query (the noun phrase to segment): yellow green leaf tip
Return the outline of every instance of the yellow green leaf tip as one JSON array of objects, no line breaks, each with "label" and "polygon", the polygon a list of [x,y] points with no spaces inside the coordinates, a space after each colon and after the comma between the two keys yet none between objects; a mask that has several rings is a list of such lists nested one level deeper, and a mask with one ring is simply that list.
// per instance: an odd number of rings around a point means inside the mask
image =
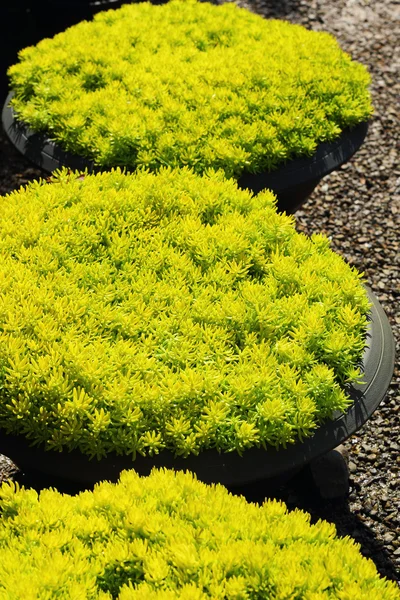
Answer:
[{"label": "yellow green leaf tip", "polygon": [[0,599],[9,600],[66,599],[111,600],[289,600],[399,600],[400,594],[396,584],[380,577],[372,560],[362,557],[358,544],[348,537],[338,538],[334,526],[322,520],[310,526],[310,515],[298,510],[288,512],[284,503],[270,499],[261,506],[250,504],[242,497],[232,496],[223,486],[208,486],[198,481],[193,474],[154,469],[149,477],[140,477],[133,471],[124,471],[117,484],[103,482],[76,496],[63,495],[54,490],[44,490],[39,495],[33,490],[20,489],[13,484],[3,484],[0,490]]}]

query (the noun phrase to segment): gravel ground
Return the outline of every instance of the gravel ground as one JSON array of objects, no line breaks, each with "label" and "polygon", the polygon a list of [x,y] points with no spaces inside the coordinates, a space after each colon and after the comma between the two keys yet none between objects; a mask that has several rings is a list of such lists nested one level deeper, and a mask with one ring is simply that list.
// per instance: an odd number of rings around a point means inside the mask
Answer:
[{"label": "gravel ground", "polygon": [[[369,284],[383,306],[393,329],[398,348],[400,341],[400,314],[399,307],[400,285],[400,189],[398,101],[400,97],[398,42],[400,38],[400,2],[395,0],[263,0],[244,2],[237,3],[269,18],[280,18],[318,30],[328,31],[335,35],[343,48],[369,68],[373,78],[372,88],[375,111],[366,142],[351,162],[324,179],[296,216],[298,229],[308,234],[321,230],[331,237],[332,247],[353,265],[365,273]],[[373,559],[380,573],[392,580],[399,581],[400,561],[400,488],[399,482],[400,462],[400,366],[398,361],[387,398],[362,430],[345,444],[349,454],[350,494],[344,500],[324,501],[315,493],[309,473],[305,472],[279,491],[279,495],[291,507],[297,506],[310,512],[313,520],[323,518],[335,523],[340,535],[350,535],[360,543],[363,554]],[[6,193],[42,174],[17,155],[1,133],[0,138],[0,194]],[[10,460],[0,455],[0,479],[9,477],[15,468]]]}]

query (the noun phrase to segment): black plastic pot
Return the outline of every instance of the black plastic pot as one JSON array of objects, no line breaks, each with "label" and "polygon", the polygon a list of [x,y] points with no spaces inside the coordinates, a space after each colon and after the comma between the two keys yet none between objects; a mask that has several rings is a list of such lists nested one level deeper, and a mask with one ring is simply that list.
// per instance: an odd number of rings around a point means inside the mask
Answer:
[{"label": "black plastic pot", "polygon": [[[256,193],[266,188],[273,190],[276,194],[278,199],[278,210],[292,213],[303,203],[323,177],[350,159],[363,142],[368,130],[368,123],[364,122],[344,132],[337,140],[327,143],[321,143],[312,157],[300,158],[292,160],[275,171],[257,174],[246,173],[237,180],[239,187],[249,189]],[[90,160],[64,151],[44,134],[35,132],[25,125],[14,118],[13,109],[8,105],[14,93],[10,92],[3,107],[2,120],[5,131],[11,141],[20,152],[37,166],[50,173],[63,166],[82,171],[86,168],[91,172],[98,170]]]},{"label": "black plastic pot", "polygon": [[394,340],[388,320],[376,297],[368,290],[369,297],[373,304],[370,315],[368,346],[363,357],[364,385],[349,386],[348,391],[354,402],[345,414],[339,414],[319,427],[312,437],[283,449],[263,449],[253,448],[244,452],[242,457],[235,453],[219,453],[212,449],[187,458],[174,457],[172,453],[164,451],[154,457],[137,456],[135,461],[125,456],[109,455],[100,461],[86,457],[77,450],[58,453],[31,446],[25,437],[6,434],[0,430],[0,452],[11,458],[22,470],[40,472],[50,482],[59,486],[61,481],[68,482],[80,489],[89,488],[101,480],[117,481],[121,470],[133,468],[142,475],[147,475],[153,467],[164,467],[195,472],[199,479],[207,483],[221,483],[230,487],[241,486],[263,480],[267,482],[281,482],[316,458],[336,447],[362,427],[384,398],[392,377],[394,366]]}]

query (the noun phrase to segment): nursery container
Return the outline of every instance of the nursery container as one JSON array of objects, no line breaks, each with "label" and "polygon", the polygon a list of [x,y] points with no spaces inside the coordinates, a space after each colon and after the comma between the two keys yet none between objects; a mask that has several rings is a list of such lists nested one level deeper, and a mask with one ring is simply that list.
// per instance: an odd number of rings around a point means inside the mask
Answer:
[{"label": "nursery container", "polygon": [[[139,173],[132,176],[114,172],[85,177],[61,172],[52,183],[35,183],[3,199],[1,271],[4,283],[0,315],[3,323],[0,349],[3,403],[0,451],[13,459],[23,471],[34,470],[88,487],[105,478],[116,482],[121,469],[133,467],[141,474],[148,474],[153,466],[193,470],[201,480],[233,486],[285,477],[344,441],[364,424],[385,396],[394,367],[394,340],[386,317],[374,294],[368,290],[371,309],[356,273],[329,249],[328,239],[317,235],[310,239],[294,231],[293,218],[276,213],[273,196],[265,192],[254,197],[217,173],[201,178],[186,170],[165,170],[157,174]],[[342,374],[338,381],[358,381],[355,359],[362,359],[363,384],[333,384],[335,371]],[[61,452],[43,449],[45,441],[57,440],[62,435]],[[267,437],[255,444],[251,432],[255,425]],[[289,421],[276,429],[275,415],[283,411]],[[180,454],[193,435],[196,441],[184,458]],[[301,419],[322,409],[322,417],[310,422]],[[153,435],[165,437],[152,454]],[[97,452],[104,443],[104,458],[88,458]],[[279,408],[273,403],[278,397],[287,398]],[[331,418],[333,407],[347,407]],[[180,437],[181,418],[187,436]],[[195,420],[187,431],[191,410]],[[169,438],[177,425],[178,438]],[[105,425],[106,437],[98,437]]]},{"label": "nursery container", "polygon": [[[60,70],[59,48],[68,53],[68,46],[62,46],[62,36],[51,42],[43,61],[55,61],[54,74],[47,69],[43,75],[43,85],[33,84],[44,96],[40,101],[48,125],[40,126],[42,108],[33,116],[35,127],[21,112],[17,118],[9,104],[13,96],[12,90],[3,107],[3,127],[17,149],[36,165],[49,173],[60,167],[92,171],[118,166],[131,170],[141,167],[156,170],[162,166],[189,166],[200,173],[210,168],[222,168],[227,176],[234,176],[241,187],[257,192],[265,188],[271,189],[278,195],[279,209],[293,212],[307,197],[323,177],[351,158],[365,139],[371,110],[368,86],[369,77],[364,67],[354,62],[341,51],[332,37],[282,22],[269,21],[233,6],[217,6],[192,2],[180,4],[174,0],[171,4],[151,9],[133,4],[114,12],[97,15],[92,27],[110,27],[110,33],[119,19],[126,24],[126,40],[119,40],[119,46],[107,46],[108,56],[115,54],[114,65],[103,66],[109,57],[98,56],[98,45],[92,61],[90,53],[83,45],[63,75]],[[87,67],[91,75],[82,75],[82,90],[75,100],[68,96],[68,108],[62,108],[57,98],[56,115],[52,115],[52,103],[61,93],[49,94],[52,76],[61,78],[66,87],[69,73]],[[10,72],[12,88],[15,81],[15,98],[22,109],[20,96],[33,95],[26,69],[16,76]],[[112,113],[107,122],[96,98],[110,85],[105,101],[107,115]],[[99,128],[102,137],[95,143],[97,132],[85,134],[85,126]],[[96,103],[85,113],[77,104],[86,102],[87,91],[87,101]],[[264,71],[257,68],[266,54],[271,57]],[[246,51],[255,62],[250,70],[244,60]],[[83,40],[91,33],[90,23],[77,39]],[[136,80],[142,67],[136,63],[143,59],[143,79]],[[154,52],[151,64],[146,63],[147,50]],[[146,43],[144,29],[150,27],[152,34]],[[130,61],[135,65],[135,80],[130,75]],[[168,36],[169,18],[173,26],[170,43]],[[81,84],[74,79],[70,85],[78,90]],[[116,108],[121,102],[121,112],[112,107],[111,97]],[[196,24],[188,32],[186,22]],[[61,35],[74,36],[74,31],[70,30]],[[232,70],[231,78],[227,76],[227,64]],[[22,58],[24,67],[29,65],[29,59]],[[71,48],[78,44],[71,36]],[[158,53],[157,34],[162,48]],[[178,46],[174,36],[182,38]],[[83,119],[88,125],[76,124]],[[62,130],[64,117],[67,129]],[[104,79],[99,69],[104,67]],[[204,63],[205,55],[211,64]],[[274,28],[282,29],[278,35]]]}]

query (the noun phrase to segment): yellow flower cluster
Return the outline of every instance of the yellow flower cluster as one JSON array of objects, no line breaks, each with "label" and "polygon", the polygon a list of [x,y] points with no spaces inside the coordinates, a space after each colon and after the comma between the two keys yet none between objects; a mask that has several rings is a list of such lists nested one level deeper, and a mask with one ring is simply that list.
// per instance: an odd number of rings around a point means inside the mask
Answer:
[{"label": "yellow flower cluster", "polygon": [[209,168],[222,168],[227,176],[239,176],[243,171],[260,172],[273,169],[289,158],[311,155],[319,143],[337,138],[343,129],[368,119],[372,110],[368,86],[370,78],[364,66],[351,60],[330,34],[311,31],[283,21],[267,20],[229,3],[217,6],[191,0],[174,0],[161,7],[146,3],[125,5],[121,9],[98,13],[92,22],[83,22],[54,37],[20,52],[20,62],[9,69],[10,83],[15,92],[13,104],[18,118],[38,131],[44,131],[65,149],[93,160],[102,167],[121,166],[157,170],[163,166],[177,167],[188,166],[201,174]]},{"label": "yellow flower cluster", "polygon": [[1,199],[0,244],[0,349],[0,427],[57,450],[77,448],[86,455],[102,457],[110,452],[153,454],[165,448],[184,456],[209,448],[240,453],[249,446],[285,446],[313,433],[314,429],[336,410],[345,411],[350,401],[342,385],[359,377],[358,363],[363,355],[369,303],[358,273],[329,248],[329,242],[322,234],[309,238],[295,231],[292,217],[276,213],[274,196],[266,191],[255,197],[216,171],[203,178],[186,169],[176,171],[165,168],[156,174],[141,172],[128,176],[117,170],[88,177],[61,171],[51,183],[36,182]]},{"label": "yellow flower cluster", "polygon": [[190,474],[165,470],[153,470],[149,477],[140,477],[133,471],[125,471],[116,485],[104,481],[93,489],[73,497],[50,490],[41,491],[39,498],[35,491],[15,488],[14,484],[3,484],[0,491],[0,598],[6,600],[68,600],[81,598],[87,600],[286,600],[290,598],[302,600],[400,600],[400,593],[395,583],[380,578],[372,561],[362,557],[357,544],[349,538],[336,538],[335,526],[321,520],[310,526],[310,516],[298,510],[288,513],[285,504],[272,500],[260,506],[247,503],[243,497],[231,496],[223,486],[206,486]]}]

